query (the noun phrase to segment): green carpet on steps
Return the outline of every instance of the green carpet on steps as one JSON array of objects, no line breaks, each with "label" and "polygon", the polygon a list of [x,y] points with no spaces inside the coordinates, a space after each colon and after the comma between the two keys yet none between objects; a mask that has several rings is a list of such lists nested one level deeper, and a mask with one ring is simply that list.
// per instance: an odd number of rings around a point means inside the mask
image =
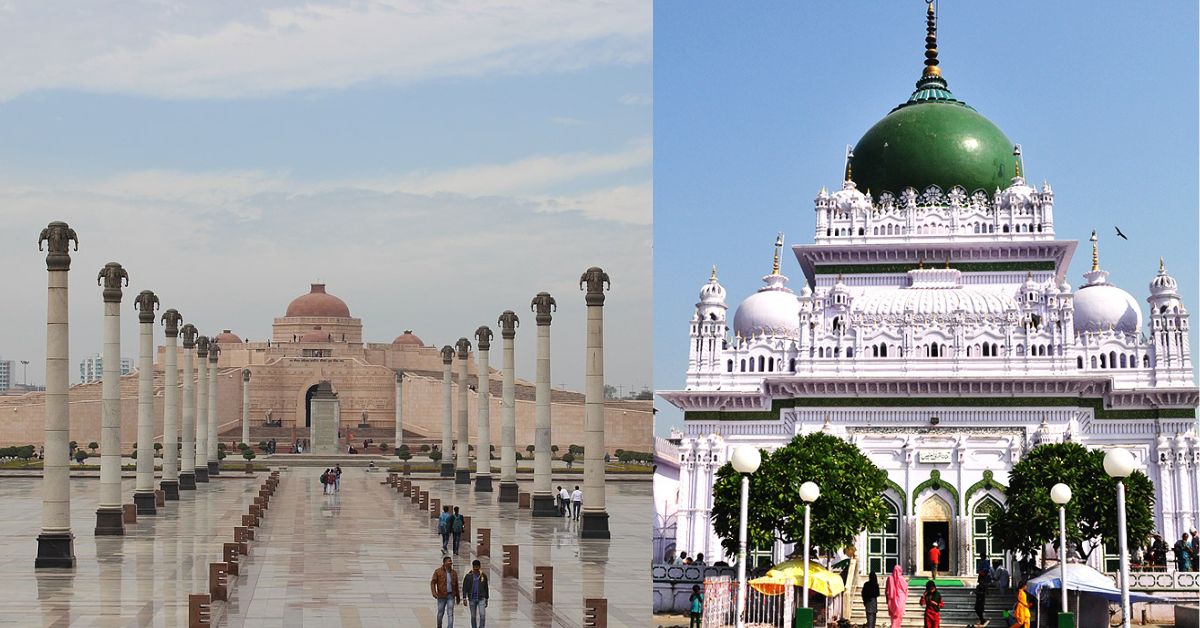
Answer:
[{"label": "green carpet on steps", "polygon": [[[965,585],[963,581],[959,579],[943,578],[937,578],[935,581],[936,586],[941,587],[964,587]],[[910,590],[917,588],[923,589],[928,579],[926,578],[912,578],[909,580]]]}]

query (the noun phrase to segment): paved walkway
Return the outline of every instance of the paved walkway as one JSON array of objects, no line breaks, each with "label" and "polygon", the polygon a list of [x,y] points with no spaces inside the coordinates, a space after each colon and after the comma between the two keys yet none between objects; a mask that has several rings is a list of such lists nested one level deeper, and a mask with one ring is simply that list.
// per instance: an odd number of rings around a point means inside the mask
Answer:
[{"label": "paved walkway", "polygon": [[[436,626],[436,605],[429,592],[429,578],[442,559],[436,523],[388,486],[379,484],[387,475],[346,468],[338,495],[324,496],[318,480],[320,469],[293,469],[284,473],[251,553],[251,558],[231,597],[221,624],[231,626]],[[651,619],[649,575],[650,485],[646,483],[611,483],[608,496],[614,538],[606,541],[579,540],[576,523],[557,518],[533,519],[528,511],[496,503],[497,493],[481,494],[447,480],[426,480],[419,483],[435,497],[460,505],[472,519],[472,528],[492,528],[492,558],[481,558],[492,579],[488,621],[491,626],[582,626],[584,596],[609,598],[609,626],[646,626]],[[554,564],[554,606],[532,603],[534,565]],[[502,544],[520,544],[521,578],[501,578]],[[460,576],[469,570],[474,551],[464,536],[462,553],[454,561]],[[456,611],[457,626],[470,626],[467,610],[460,605]]]},{"label": "paved walkway", "polygon": [[[156,517],[141,516],[136,524],[127,525],[124,537],[94,537],[99,480],[80,478],[71,480],[71,512],[77,562],[75,570],[34,570],[41,516],[40,478],[5,478],[0,484],[0,571],[4,588],[0,600],[0,626],[92,627],[141,626],[187,626],[187,594],[207,591],[207,564],[220,560],[222,542],[231,541],[234,522],[251,502],[266,474],[251,476],[227,473],[159,509]],[[130,502],[135,481],[124,480],[121,494]]]}]

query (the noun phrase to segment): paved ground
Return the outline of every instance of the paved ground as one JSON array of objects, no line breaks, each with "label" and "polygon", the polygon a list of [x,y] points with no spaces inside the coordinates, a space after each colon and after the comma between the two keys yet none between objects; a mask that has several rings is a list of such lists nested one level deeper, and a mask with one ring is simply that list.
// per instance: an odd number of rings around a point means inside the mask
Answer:
[{"label": "paved ground", "polygon": [[[325,497],[317,480],[320,470],[295,468],[282,474],[281,483],[228,604],[218,606],[219,626],[435,626],[435,604],[429,594],[429,579],[441,556],[435,525],[389,487],[379,484],[385,474],[347,468],[340,494]],[[207,591],[207,564],[219,560],[221,543],[232,540],[232,529],[266,477],[261,473],[252,478],[227,473],[128,528],[126,537],[93,537],[98,480],[83,478],[72,479],[72,511],[77,567],[72,571],[33,569],[40,518],[40,478],[6,478],[0,484],[0,573],[4,573],[5,594],[0,596],[0,626],[186,626],[186,595]],[[580,541],[575,521],[533,519],[527,511],[496,503],[497,493],[479,494],[445,480],[419,480],[432,495],[462,505],[476,527],[492,528],[493,559],[482,559],[492,578],[491,626],[582,626],[584,596],[609,598],[609,626],[647,626],[651,620],[649,577],[650,483],[640,482],[611,483],[608,494],[613,539]],[[532,604],[534,564],[555,566],[555,605]],[[521,576],[517,580],[500,577],[501,544],[521,545]],[[466,571],[473,557],[464,537],[464,551],[455,561],[456,570]],[[456,609],[457,626],[470,626],[465,607]],[[124,480],[123,495],[132,495],[133,479]]]}]

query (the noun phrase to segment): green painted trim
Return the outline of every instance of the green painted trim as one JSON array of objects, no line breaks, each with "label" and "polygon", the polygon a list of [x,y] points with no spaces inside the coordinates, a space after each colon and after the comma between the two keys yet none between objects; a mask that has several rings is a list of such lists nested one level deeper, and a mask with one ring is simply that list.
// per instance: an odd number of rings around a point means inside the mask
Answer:
[{"label": "green painted trim", "polygon": [[[951,262],[948,267],[965,272],[1011,272],[1034,271],[1057,271],[1055,261],[1018,261],[1016,262]],[[862,264],[816,265],[813,271],[818,275],[836,275],[905,273],[920,268],[918,263],[895,263],[893,264]],[[940,264],[935,260],[930,260],[928,268],[942,268],[944,264]]]},{"label": "green painted trim", "polygon": [[956,488],[950,483],[941,480],[941,473],[938,469],[931,470],[931,477],[927,480],[917,485],[914,489],[911,496],[912,508],[912,514],[916,516],[917,498],[923,490],[931,488],[935,490],[943,488],[947,490],[953,497],[954,501],[953,507],[957,511],[959,507],[959,494]]},{"label": "green painted trim", "polygon": [[900,498],[901,502],[899,506],[899,513],[907,512],[907,503],[908,501],[907,496],[904,490],[900,485],[888,478],[887,481],[887,486],[893,489]]},{"label": "green painted trim", "polygon": [[969,503],[971,498],[975,493],[983,490],[992,489],[998,490],[1005,495],[1007,491],[1007,487],[994,479],[994,473],[990,470],[985,470],[983,474],[983,479],[975,483],[968,488],[965,494],[965,498],[964,503]]},{"label": "green painted trim", "polygon": [[1152,408],[1119,410],[1105,409],[1101,398],[1055,397],[819,397],[804,397],[787,399],[774,399],[771,411],[695,411],[685,412],[684,419],[713,421],[736,420],[742,421],[755,420],[764,421],[777,420],[781,409],[799,407],[862,408],[885,407],[1037,407],[1042,406],[1091,408],[1096,419],[1132,419],[1177,418],[1195,419],[1196,408]]}]

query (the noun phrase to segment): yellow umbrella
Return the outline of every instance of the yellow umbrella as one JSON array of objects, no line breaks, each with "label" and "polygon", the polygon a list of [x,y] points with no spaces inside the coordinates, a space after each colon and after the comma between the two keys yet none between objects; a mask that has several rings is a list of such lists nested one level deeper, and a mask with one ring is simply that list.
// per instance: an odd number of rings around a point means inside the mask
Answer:
[{"label": "yellow umbrella", "polygon": [[[781,595],[791,586],[803,586],[805,566],[799,559],[791,559],[773,567],[765,576],[748,581],[749,585],[764,595]],[[808,565],[810,570],[809,581],[809,590],[828,597],[832,597],[841,594],[846,588],[840,575],[827,569],[815,562],[809,560]]]}]

